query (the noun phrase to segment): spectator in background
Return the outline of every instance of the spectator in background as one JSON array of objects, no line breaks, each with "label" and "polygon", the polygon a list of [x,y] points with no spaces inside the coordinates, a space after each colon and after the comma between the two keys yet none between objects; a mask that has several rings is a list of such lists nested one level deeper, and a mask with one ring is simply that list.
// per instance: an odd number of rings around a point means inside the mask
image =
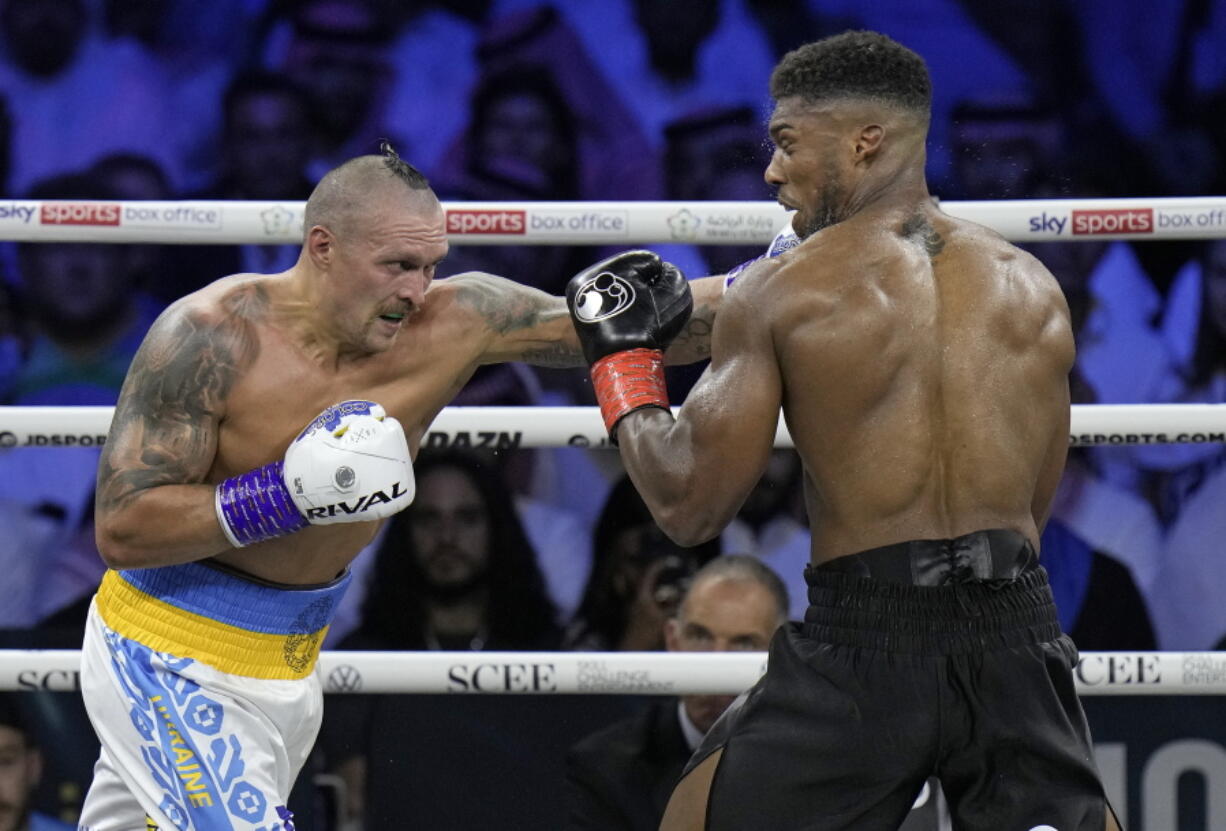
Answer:
[{"label": "spectator in background", "polygon": [[[730,695],[689,695],[680,697],[656,697],[640,714],[608,726],[579,742],[567,754],[570,829],[655,831],[672,790],[694,748],[735,697]],[[716,557],[696,572],[675,614],[662,627],[668,651],[765,651],[776,628],[787,619],[788,593],[776,574],[754,558],[741,555]]]},{"label": "spectator in background", "polygon": [[164,78],[141,50],[122,40],[108,40],[102,31],[93,6],[83,0],[0,0],[0,86],[15,105],[9,192],[25,192],[35,182],[118,151],[136,152],[151,156],[177,180],[181,170],[182,146],[173,138],[184,134],[177,126],[185,121],[198,126],[199,108],[190,106],[179,110],[180,100],[167,92]]},{"label": "spectator in background", "polygon": [[[511,491],[517,513],[534,550],[550,596],[558,611],[560,621],[569,619],[576,609],[590,572],[590,526],[568,500],[567,483],[559,481],[564,475],[574,488],[573,478],[584,476],[584,471],[574,469],[590,465],[581,448],[521,448],[506,446],[490,451],[477,451],[481,459],[488,459],[490,470],[500,476]],[[520,363],[510,362],[480,366],[452,401],[452,406],[471,407],[525,407],[542,405],[541,389],[533,367]],[[586,490],[598,490],[606,484],[598,472],[589,471],[579,487]],[[512,434],[499,435],[498,441],[513,444]]]},{"label": "spectator in background", "polygon": [[[746,9],[743,0],[612,0],[598,4],[559,4],[568,24],[576,33],[604,79],[615,89],[617,98],[633,111],[636,123],[657,153],[662,148],[664,125],[683,114],[711,106],[759,105],[775,57],[762,26]],[[596,195],[587,198],[616,198]]]},{"label": "spectator in background", "polygon": [[388,127],[394,133],[407,138],[406,152],[433,181],[442,173],[440,162],[450,145],[463,134],[468,114],[465,108],[456,103],[468,101],[480,74],[476,53],[481,28],[487,21],[494,3],[490,0],[445,0],[420,4],[400,4],[402,19],[397,37],[388,54],[396,79],[390,93],[387,108]]},{"label": "spectator in background", "polygon": [[[663,160],[667,199],[685,202],[725,201],[770,201],[774,196],[761,175],[768,161],[761,137],[761,117],[751,106],[704,108],[671,122],[664,127],[665,143]],[[690,219],[694,233],[738,241],[740,243],[698,246],[676,243],[652,246],[654,250],[689,276],[724,273],[735,266],[757,258],[763,254],[762,236],[774,231],[740,219],[720,227],[696,214]],[[667,367],[666,372],[668,387],[676,402],[682,402],[705,368],[705,363]],[[690,206],[683,211],[698,212],[700,206]],[[680,239],[685,235],[674,230],[674,237]]]},{"label": "spectator in background", "polygon": [[[340,649],[371,650],[540,650],[557,648],[560,634],[536,557],[516,514],[509,492],[494,468],[465,453],[426,450],[414,461],[417,489],[413,504],[390,520],[369,575],[360,626],[340,643]],[[348,800],[343,809],[352,821],[364,816],[369,731],[378,727],[374,714],[381,703],[362,697],[330,704],[321,739],[335,773],[345,782]]]},{"label": "spectator in background", "polygon": [[[531,66],[486,76],[475,91],[469,105],[470,119],[462,141],[456,146],[437,182],[441,197],[464,201],[578,200],[579,194],[578,127],[551,73],[543,67]],[[458,247],[444,264],[448,274],[471,270],[483,270],[508,276],[552,294],[562,294],[567,281],[591,259],[591,251],[563,245],[535,246],[514,245]]]},{"label": "spectator in background", "polygon": [[399,147],[410,148],[405,157],[411,158],[412,138],[394,135],[388,128],[388,96],[397,79],[389,57],[389,48],[398,31],[398,21],[388,5],[370,0],[308,0],[290,5],[288,14],[274,25],[264,47],[263,64],[267,69],[285,72],[309,93],[312,105],[309,119],[319,138],[307,177],[311,182],[343,160],[373,151],[384,138]]},{"label": "spectator in background", "polygon": [[564,648],[589,651],[659,650],[663,647],[663,625],[673,614],[689,580],[697,569],[720,553],[719,542],[714,540],[692,548],[679,547],[664,536],[628,477],[623,476],[612,488],[594,531],[592,571],[575,617],[568,628],[563,642]]},{"label": "spectator in background", "polygon": [[[166,201],[175,197],[165,173],[153,158],[129,153],[116,153],[100,159],[91,166],[88,175],[95,177],[121,199],[129,201]],[[145,243],[120,245],[127,262],[127,268],[137,288],[168,303],[179,296],[168,296],[162,282],[173,278],[167,246]]]},{"label": "spectator in background", "polygon": [[72,831],[74,826],[33,810],[33,799],[42,774],[43,760],[32,731],[21,710],[20,701],[16,694],[0,692],[0,831]]},{"label": "spectator in background", "polygon": [[[1226,579],[1226,568],[1221,557],[1210,555],[1220,550],[1226,530],[1226,453],[1219,442],[1171,447],[1183,462],[1154,477],[1153,490],[1159,505],[1174,515],[1168,532],[1162,565],[1154,586],[1154,615],[1162,648],[1195,650],[1215,647],[1226,631],[1226,614],[1216,595]],[[1179,365],[1183,391],[1172,400],[1201,403],[1226,404],[1226,240],[1214,240],[1202,246],[1200,255],[1187,271],[1187,294],[1193,299],[1181,316],[1168,307],[1172,319],[1163,325]],[[1180,326],[1179,321],[1196,321],[1192,326]]]},{"label": "spectator in background", "polygon": [[801,493],[802,467],[797,453],[790,449],[776,449],[772,453],[761,478],[721,537],[723,550],[727,552],[754,555],[778,574],[788,588],[792,603],[787,612],[792,620],[803,620],[808,601],[804,572],[811,559],[811,539]]},{"label": "spectator in background", "polygon": [[[572,831],[649,831],[657,828],[673,787],[695,747],[736,696],[731,695],[685,695],[678,699],[657,697],[639,714],[610,725],[575,744],[567,754],[568,828]],[[675,614],[665,625],[666,649],[677,652],[765,651],[776,629],[786,621],[790,603],[787,589],[774,571],[753,556],[725,555],[713,559],[696,572]],[[924,789],[900,831],[936,831],[950,827],[943,799],[933,793],[931,781]]]},{"label": "spectator in background", "polygon": [[559,638],[554,607],[548,596],[536,557],[516,513],[509,491],[495,471],[471,456],[455,452],[424,451],[414,463],[418,489],[412,505],[391,520],[371,573],[360,626],[340,647],[351,649],[535,650],[557,648]]},{"label": "spectator in background", "polygon": [[[664,171],[667,199],[679,201],[768,201],[773,198],[770,188],[763,182],[762,171],[768,162],[761,136],[761,116],[754,108],[746,106],[703,109],[670,122],[664,128]],[[719,274],[762,254],[763,243],[749,241],[755,234],[761,237],[762,230],[750,227],[731,227],[724,230],[727,240],[747,240],[741,243],[703,246],[697,250],[701,260],[688,264],[687,274]],[[669,259],[679,264],[685,260],[675,260],[670,249]]]},{"label": "spectator in background", "polygon": [[[317,142],[311,118],[312,101],[305,89],[287,75],[254,70],[237,76],[227,87],[221,100],[222,128],[219,143],[221,164],[216,180],[190,198],[216,200],[304,201],[314,188],[307,172]],[[199,289],[221,275],[240,273],[279,273],[295,264],[301,247],[296,244],[268,245],[226,245],[176,246],[175,264],[164,285],[165,296],[171,300]]]},{"label": "spectator in background", "polygon": [[[1226,403],[1226,241],[1218,239],[1199,244],[1196,257],[1172,292],[1187,298],[1181,303],[1173,297],[1169,304],[1163,321],[1163,334],[1176,361],[1183,388],[1178,400],[1190,402]],[[1175,309],[1182,305],[1182,315]]]},{"label": "spectator in background", "polygon": [[1062,172],[1063,130],[1058,113],[1026,96],[998,96],[976,100],[962,100],[954,106],[951,116],[951,137],[953,148],[953,177],[943,190],[942,198],[978,200],[1035,198],[1040,195],[1084,195],[1067,193],[1068,184]]},{"label": "spectator in background", "polygon": [[1140,651],[1157,649],[1157,642],[1147,605],[1128,566],[1112,553],[1095,549],[1058,517],[1052,517],[1044,529],[1041,538],[1042,562],[1048,572],[1062,628],[1083,651]]},{"label": "spectator in background", "polygon": [[[21,293],[32,330],[29,354],[18,376],[12,402],[18,404],[114,404],[131,358],[160,308],[148,295],[140,291],[130,267],[125,245],[49,242],[19,244],[17,254]],[[31,199],[93,200],[114,201],[119,194],[94,173],[73,173],[40,182],[26,196]]]},{"label": "spectator in background", "polygon": [[[114,405],[130,361],[160,307],[137,287],[125,246],[90,243],[46,243],[19,243],[17,255],[22,306],[30,333],[26,356],[15,377],[10,400],[17,405]],[[30,626],[56,611],[90,596],[105,569],[93,543],[92,504],[99,452],[97,447],[14,447],[0,454],[0,519],[11,532],[0,536],[0,566],[20,605],[0,610],[0,617],[8,626]],[[117,194],[93,173],[78,173],[54,178],[37,184],[27,196],[32,199],[114,200]]]},{"label": "spectator in background", "polygon": [[216,101],[236,70],[249,60],[258,17],[266,0],[213,0],[205,4],[181,0],[90,0],[102,7],[102,23],[113,47],[138,54],[162,86],[168,117],[158,138],[176,149],[175,191],[186,194],[204,187],[213,170],[212,144],[216,127],[216,110],[202,103]]},{"label": "spectator in background", "polygon": [[244,200],[303,200],[310,194],[311,184],[307,169],[317,141],[311,119],[312,96],[305,88],[286,74],[254,70],[237,75],[225,89],[221,101],[222,127],[219,144],[221,166],[216,180],[199,194],[200,198]]},{"label": "spectator in background", "polygon": [[[662,194],[657,155],[614,80],[601,70],[591,50],[573,27],[580,20],[596,19],[598,27],[608,4],[565,4],[561,9],[530,0],[528,9],[496,18],[483,30],[477,53],[482,77],[546,70],[560,91],[577,129],[579,198],[591,200],[652,199]],[[604,28],[601,38],[618,37],[616,29]],[[594,48],[607,51],[609,46],[598,41]],[[522,4],[511,0],[504,5],[514,7]]]}]

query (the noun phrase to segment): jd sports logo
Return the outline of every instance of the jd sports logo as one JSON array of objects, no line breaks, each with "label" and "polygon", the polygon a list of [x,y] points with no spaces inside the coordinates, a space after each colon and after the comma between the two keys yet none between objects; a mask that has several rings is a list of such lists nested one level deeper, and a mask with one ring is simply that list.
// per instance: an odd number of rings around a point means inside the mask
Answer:
[{"label": "jd sports logo", "polygon": [[576,317],[581,321],[587,323],[594,323],[614,317],[622,313],[635,301],[635,289],[623,279],[606,271],[598,274],[582,285],[575,294]]}]

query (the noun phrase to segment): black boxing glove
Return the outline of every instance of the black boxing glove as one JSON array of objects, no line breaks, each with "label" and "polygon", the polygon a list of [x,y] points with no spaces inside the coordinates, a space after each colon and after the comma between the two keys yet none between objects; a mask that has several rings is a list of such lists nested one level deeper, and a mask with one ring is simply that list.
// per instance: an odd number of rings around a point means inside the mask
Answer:
[{"label": "black boxing glove", "polygon": [[639,250],[615,255],[582,271],[569,281],[566,292],[567,304],[585,356],[591,367],[591,375],[605,425],[614,442],[616,425],[627,413],[651,405],[669,409],[663,370],[663,352],[686,323],[693,308],[689,284],[677,268],[661,260],[655,253]]}]

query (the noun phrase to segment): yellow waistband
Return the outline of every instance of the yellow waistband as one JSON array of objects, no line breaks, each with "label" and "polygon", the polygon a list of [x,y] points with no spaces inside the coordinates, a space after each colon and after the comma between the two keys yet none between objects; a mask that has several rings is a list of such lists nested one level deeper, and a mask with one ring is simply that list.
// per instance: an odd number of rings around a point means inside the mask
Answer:
[{"label": "yellow waistband", "polygon": [[105,574],[96,597],[98,610],[107,626],[123,637],[137,641],[157,651],[193,659],[226,673],[268,680],[298,680],[310,675],[314,669],[327,626],[310,633],[270,634],[250,631],[181,609],[134,587],[112,570]]}]

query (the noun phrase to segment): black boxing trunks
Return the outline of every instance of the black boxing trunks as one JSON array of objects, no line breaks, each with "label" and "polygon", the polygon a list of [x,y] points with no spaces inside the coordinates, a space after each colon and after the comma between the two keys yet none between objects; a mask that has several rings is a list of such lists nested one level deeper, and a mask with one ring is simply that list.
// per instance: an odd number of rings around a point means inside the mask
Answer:
[{"label": "black boxing trunks", "polygon": [[1013,531],[991,530],[947,540],[912,541],[842,557],[806,570],[810,604],[803,622],[786,624],[772,638],[767,674],[717,721],[691,760],[686,772],[722,748],[708,803],[709,830],[897,831],[928,777],[938,776],[948,801],[955,828],[1030,831],[1103,831],[1107,806],[1093,757],[1087,724],[1073,685],[1076,647],[1060,630],[1046,573],[1027,539]]}]

